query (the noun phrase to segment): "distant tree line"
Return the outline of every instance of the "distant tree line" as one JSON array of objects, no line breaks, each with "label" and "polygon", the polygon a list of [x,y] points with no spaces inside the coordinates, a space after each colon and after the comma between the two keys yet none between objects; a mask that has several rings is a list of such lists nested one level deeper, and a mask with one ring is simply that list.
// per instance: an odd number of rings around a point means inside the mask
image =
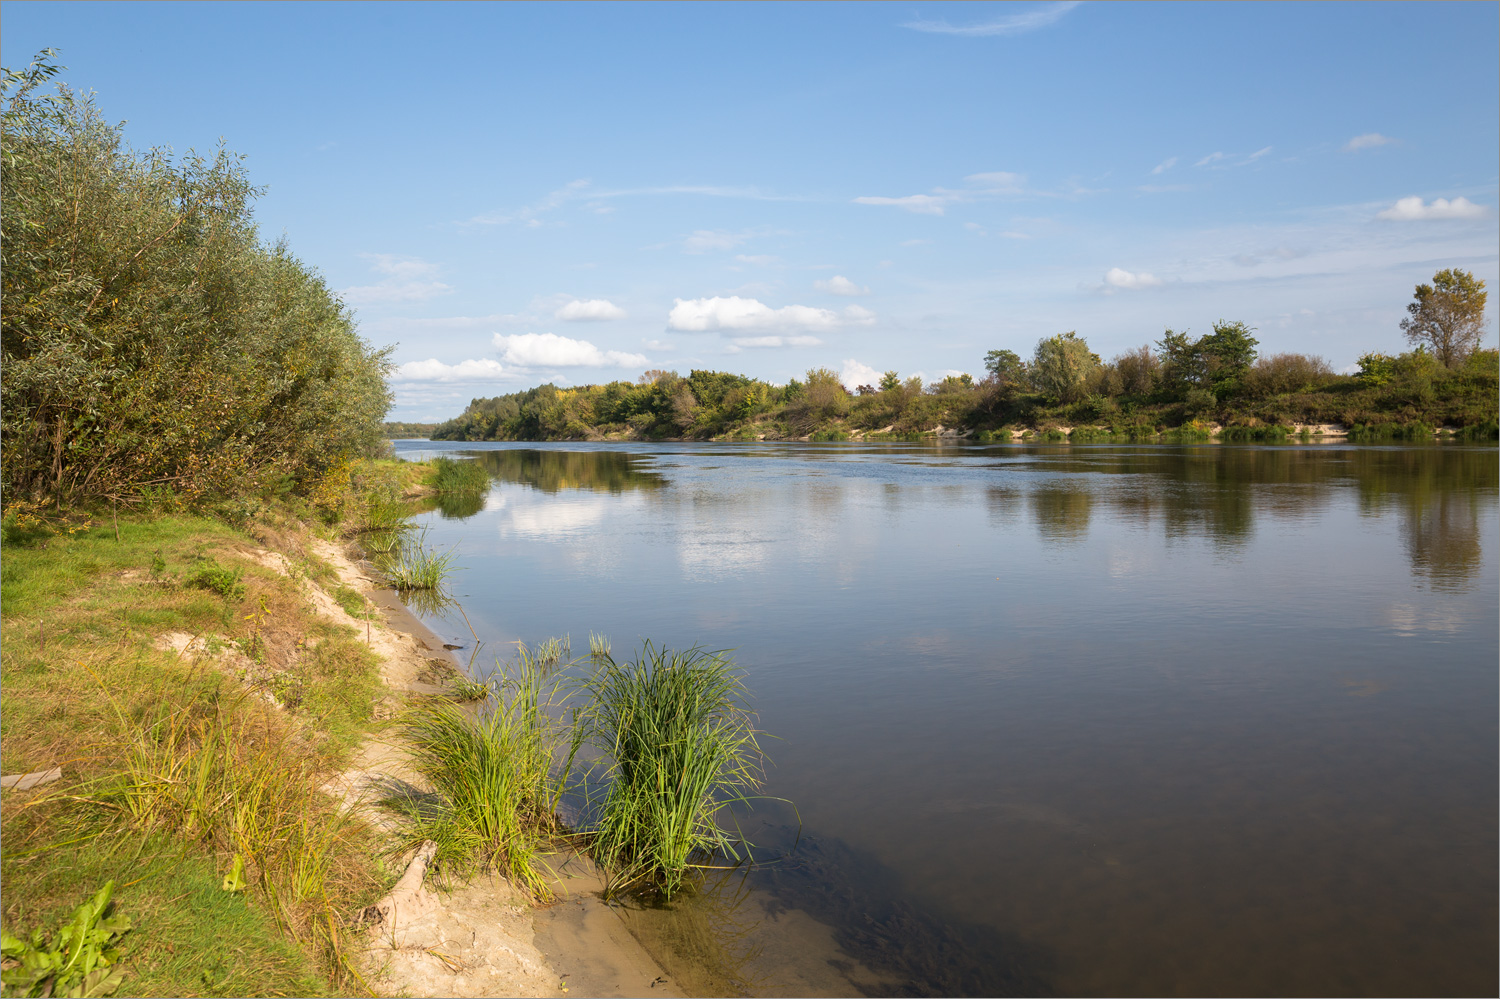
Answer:
[{"label": "distant tree line", "polygon": [[562,440],[615,436],[749,439],[795,437],[833,440],[855,432],[903,435],[930,431],[939,426],[972,430],[1088,424],[1113,432],[1146,433],[1205,419],[1249,429],[1324,422],[1351,425],[1449,425],[1487,429],[1497,418],[1497,352],[1482,349],[1484,283],[1460,271],[1441,271],[1430,286],[1420,285],[1403,329],[1415,349],[1396,356],[1367,352],[1356,375],[1338,375],[1324,359],[1294,352],[1260,356],[1255,331],[1240,321],[1220,321],[1202,337],[1167,329],[1159,340],[1103,361],[1074,330],[1040,340],[1029,359],[1005,348],[987,352],[983,381],[956,374],[930,385],[888,370],[877,385],[844,386],[835,372],[819,367],[781,386],[725,372],[694,370],[685,378],[672,371],[648,371],[636,381],[563,388],[550,384],[495,397],[473,399],[463,413],[433,430],[433,440]]},{"label": "distant tree line", "polygon": [[261,242],[250,211],[255,195],[238,158],[221,149],[212,157],[131,150],[120,126],[103,121],[91,95],[44,87],[58,71],[47,49],[26,70],[3,70],[3,130],[0,134],[0,208],[3,212],[3,322],[0,331],[0,470],[7,501],[128,495],[161,488],[196,497],[247,489],[308,488],[382,442],[381,421],[390,403],[385,352],[374,350],[357,335],[351,315],[320,277],[281,244]]}]

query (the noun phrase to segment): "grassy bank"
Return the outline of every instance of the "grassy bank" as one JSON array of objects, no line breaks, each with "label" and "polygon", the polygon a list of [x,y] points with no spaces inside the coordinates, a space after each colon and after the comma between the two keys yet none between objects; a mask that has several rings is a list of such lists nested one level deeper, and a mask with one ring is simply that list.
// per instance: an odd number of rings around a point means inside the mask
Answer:
[{"label": "grassy bank", "polygon": [[[5,884],[3,929],[19,941],[53,941],[79,904],[112,885],[111,917],[130,922],[116,942],[126,995],[355,994],[365,990],[350,921],[395,882],[400,847],[327,791],[370,737],[407,743],[431,795],[406,804],[406,842],[436,838],[448,873],[496,869],[538,899],[548,892],[532,861],[565,833],[554,814],[568,769],[555,764],[593,734],[608,762],[600,814],[569,841],[596,850],[621,883],[676,889],[689,869],[729,843],[712,825],[723,786],[748,784],[754,743],[731,665],[723,657],[660,656],[617,667],[596,637],[598,678],[583,717],[555,714],[567,643],[544,643],[486,688],[454,682],[450,698],[417,698],[386,686],[365,626],[373,610],[322,555],[330,542],[414,547],[405,514],[478,486],[473,471],[437,463],[369,462],[356,468],[349,491],[316,507],[288,499],[241,499],[208,515],[165,504],[49,515],[24,505],[5,517],[0,665],[5,697],[0,743],[8,775],[62,771],[54,782],[0,794],[0,874]],[[701,708],[687,731],[668,733],[654,751],[693,755],[701,780],[662,800],[621,775],[664,770],[639,737],[625,751],[623,732],[686,698]],[[656,700],[624,697],[609,684],[633,676],[683,680]],[[484,702],[465,710],[455,705],[478,694]]]},{"label": "grassy bank", "polygon": [[[126,995],[338,995],[361,989],[349,957],[348,919],[394,881],[374,832],[322,789],[363,739],[382,730],[391,699],[359,618],[371,614],[367,603],[314,551],[320,541],[346,542],[366,534],[372,511],[421,489],[435,469],[378,461],[356,469],[354,488],[319,507],[262,499],[221,504],[216,517],[186,511],[170,500],[153,507],[46,515],[24,506],[5,517],[0,667],[5,696],[0,739],[7,774],[61,770],[61,780],[0,796],[5,931],[19,938],[53,934],[79,904],[113,881],[113,909],[133,923],[119,942]],[[338,623],[315,611],[317,593],[354,617]]]}]

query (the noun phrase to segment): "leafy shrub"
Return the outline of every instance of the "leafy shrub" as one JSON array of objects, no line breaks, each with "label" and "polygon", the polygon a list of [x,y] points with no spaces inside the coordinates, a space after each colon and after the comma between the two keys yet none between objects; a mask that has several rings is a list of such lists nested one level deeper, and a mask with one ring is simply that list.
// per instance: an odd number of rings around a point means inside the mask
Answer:
[{"label": "leafy shrub", "polygon": [[222,148],[212,157],[129,150],[120,127],[104,121],[90,94],[42,88],[57,71],[44,52],[26,71],[5,71],[0,171],[0,240],[5,248],[0,345],[0,477],[9,496],[36,498],[139,494],[168,481],[189,502],[228,493],[273,491],[290,476],[304,490],[354,456],[372,452],[382,441],[380,421],[391,400],[384,378],[387,357],[358,338],[351,314],[314,271],[295,258],[284,244],[262,244],[251,216],[256,195],[238,159]]},{"label": "leafy shrub", "polygon": [[[243,599],[247,588],[241,581],[244,571],[242,567],[229,568],[221,565],[214,558],[202,558],[185,581],[186,585],[216,593],[227,601]],[[153,562],[153,571],[157,568]]]},{"label": "leafy shrub", "polygon": [[1259,397],[1297,392],[1320,386],[1333,377],[1332,368],[1326,360],[1320,357],[1291,353],[1280,353],[1259,358],[1246,373],[1244,379],[1244,388],[1249,395]]}]

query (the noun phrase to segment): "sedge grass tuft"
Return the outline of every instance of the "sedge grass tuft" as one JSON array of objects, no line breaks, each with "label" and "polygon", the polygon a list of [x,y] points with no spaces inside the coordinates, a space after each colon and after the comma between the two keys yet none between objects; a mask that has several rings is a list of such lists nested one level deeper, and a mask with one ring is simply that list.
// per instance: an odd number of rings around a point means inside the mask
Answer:
[{"label": "sedge grass tuft", "polygon": [[590,697],[583,713],[586,733],[610,760],[605,776],[609,783],[593,834],[595,854],[611,874],[611,890],[652,887],[667,898],[681,886],[687,873],[719,852],[738,857],[735,841],[715,820],[719,810],[757,789],[762,759],[750,713],[743,707],[744,685],[728,654],[694,648],[678,653],[646,643],[638,659],[618,664],[605,652],[593,674],[580,684]]},{"label": "sedge grass tuft", "polygon": [[546,879],[535,865],[537,854],[560,829],[554,814],[572,757],[559,770],[554,768],[554,754],[568,742],[566,729],[555,720],[548,708],[556,702],[557,684],[544,682],[544,670],[523,647],[517,663],[505,674],[496,674],[489,686],[489,700],[477,717],[448,701],[425,702],[414,707],[401,726],[416,769],[436,791],[433,802],[389,797],[385,803],[407,813],[412,843],[429,838],[439,844],[439,860],[461,868],[473,865],[497,870],[539,900],[551,897]]}]

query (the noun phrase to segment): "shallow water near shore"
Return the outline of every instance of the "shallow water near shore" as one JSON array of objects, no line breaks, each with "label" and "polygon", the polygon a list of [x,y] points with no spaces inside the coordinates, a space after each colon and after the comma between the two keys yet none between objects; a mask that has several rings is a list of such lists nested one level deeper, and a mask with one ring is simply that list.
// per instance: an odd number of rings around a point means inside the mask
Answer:
[{"label": "shallow water near shore", "polygon": [[[472,454],[494,480],[483,502],[450,502],[421,518],[429,543],[459,551],[453,587],[491,663],[511,643],[571,634],[575,655],[586,653],[589,631],[608,635],[618,659],[646,640],[735,651],[768,740],[767,794],[795,801],[797,814],[771,802],[739,817],[762,857],[783,859],[717,879],[670,909],[626,916],[650,950],[696,993],[1045,994],[1490,994],[1497,988],[1497,635],[1500,454],[1493,447],[800,445],[796,444],[458,444],[400,441],[399,455]],[[462,616],[426,613],[423,620],[454,643],[473,644]]]}]

